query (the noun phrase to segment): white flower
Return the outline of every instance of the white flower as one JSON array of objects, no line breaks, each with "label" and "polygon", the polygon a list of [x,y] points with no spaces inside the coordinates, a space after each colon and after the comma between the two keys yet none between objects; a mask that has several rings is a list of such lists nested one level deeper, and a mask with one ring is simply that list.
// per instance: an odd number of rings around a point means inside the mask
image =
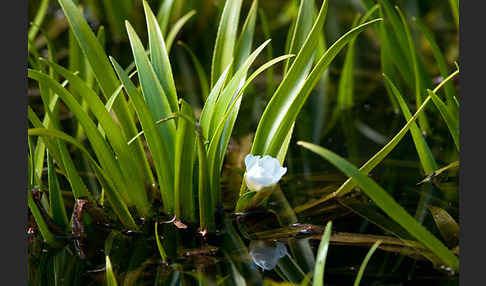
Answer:
[{"label": "white flower", "polygon": [[253,156],[252,154],[248,154],[245,158],[246,171],[245,180],[247,185],[250,190],[255,191],[259,191],[266,187],[271,186],[277,183],[286,172],[287,168],[281,166],[278,160],[266,154],[262,159],[261,156]]}]

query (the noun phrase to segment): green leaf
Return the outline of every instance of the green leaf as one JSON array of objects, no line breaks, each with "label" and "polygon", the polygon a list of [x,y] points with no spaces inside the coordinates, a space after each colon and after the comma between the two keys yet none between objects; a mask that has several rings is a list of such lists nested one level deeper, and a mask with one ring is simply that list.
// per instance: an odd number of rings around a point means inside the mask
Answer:
[{"label": "green leaf", "polygon": [[[217,99],[214,110],[213,114],[211,115],[209,133],[207,139],[212,140],[215,129],[222,120],[223,115],[228,109],[228,108],[232,102],[237,102],[236,96],[244,82],[247,73],[251,65],[257,57],[269,42],[271,40],[267,40],[262,44],[249,56],[237,71],[223,90],[220,95]],[[236,107],[235,112],[237,113],[240,107]],[[229,127],[229,130],[232,130],[232,127]],[[224,128],[228,130],[228,126]]]},{"label": "green leaf", "polygon": [[[155,16],[149,6],[147,1],[143,0],[146,18],[148,34],[149,36],[149,44],[152,67],[160,82],[162,88],[168,100],[172,112],[178,111],[177,94],[168,55],[169,48],[166,49],[165,42]],[[140,70],[139,65],[137,62],[137,56],[135,56],[135,44],[137,46],[139,57],[144,58],[140,53],[143,49],[138,37],[133,30],[130,25],[127,24],[127,30],[129,26],[131,35],[130,40],[134,54],[135,60],[137,64],[137,68]],[[144,77],[143,71],[139,71],[139,76]],[[144,59],[139,59],[138,61],[144,61]]]},{"label": "green leaf", "polygon": [[206,149],[204,143],[202,135],[200,131],[197,131],[197,147],[198,169],[198,198],[199,208],[200,228],[204,230],[204,229],[208,229],[210,231],[215,231],[215,226],[214,213],[216,208],[213,204],[212,193],[210,189],[209,173],[209,169]]},{"label": "green leaf", "polygon": [[55,169],[54,164],[51,157],[48,152],[47,158],[48,172],[48,179],[49,197],[50,209],[53,220],[61,229],[66,230],[68,229],[69,223],[67,216],[61,191]]},{"label": "green leaf", "polygon": [[182,46],[189,54],[198,75],[198,78],[200,82],[202,97],[203,101],[206,101],[209,95],[209,88],[207,76],[202,65],[199,60],[190,48],[184,43],[179,41],[178,44]]},{"label": "green leaf", "polygon": [[33,166],[34,166],[33,153],[33,146],[34,144],[31,137],[28,137],[28,189],[31,189],[34,184],[35,184],[34,179],[35,174],[33,173],[35,172]]},{"label": "green leaf", "polygon": [[165,211],[172,214],[174,207],[173,182],[173,165],[170,164],[170,157],[163,145],[162,139],[153,117],[148,106],[135,86],[121,66],[117,63],[115,59],[110,58],[117,73],[126,91],[134,106],[145,135],[146,141],[152,157],[157,175]]},{"label": "green leaf", "polygon": [[127,207],[119,193],[114,190],[112,181],[109,179],[111,175],[107,173],[99,167],[97,163],[90,154],[77,140],[70,136],[58,130],[52,129],[38,128],[28,129],[28,136],[35,136],[52,137],[64,140],[74,145],[82,151],[86,155],[90,162],[92,167],[101,183],[106,190],[107,196],[110,203],[112,204],[114,212],[117,214],[120,219],[121,223],[128,227],[134,229],[138,229]]},{"label": "green leaf", "polygon": [[37,226],[40,232],[42,237],[47,244],[52,247],[58,248],[62,246],[62,243],[56,239],[55,235],[51,232],[49,228],[42,215],[42,214],[34,200],[31,193],[31,192],[30,188],[27,192],[28,202],[28,206],[33,216]]},{"label": "green leaf", "polygon": [[170,17],[171,10],[174,2],[174,0],[163,0],[159,8],[157,15],[157,19],[160,26],[160,29],[162,33],[162,35],[166,35],[168,25]]},{"label": "green leaf", "polygon": [[72,0],[58,0],[59,3],[64,12],[72,30],[84,54],[88,60],[93,72],[96,77],[105,97],[110,96],[116,89],[119,85],[114,72],[101,45],[87,23],[78,7],[74,4]]},{"label": "green leaf", "polygon": [[60,66],[52,62],[49,62],[50,66],[54,68],[56,72],[60,74],[68,80],[72,88],[76,90],[86,101],[90,109],[95,116],[105,132],[110,144],[115,152],[122,172],[126,180],[127,188],[129,189],[128,194],[131,200],[136,206],[138,211],[144,216],[148,216],[151,209],[145,189],[144,178],[142,173],[143,167],[142,163],[137,157],[137,145],[135,144],[128,146],[127,143],[128,139],[116,123],[113,118],[95,92],[91,89],[77,76]]},{"label": "green leaf", "polygon": [[459,0],[449,0],[449,3],[451,7],[451,11],[455,21],[457,29],[459,30]]},{"label": "green leaf", "polygon": [[[51,154],[57,162],[61,162],[61,157],[56,147],[55,146],[55,142],[50,140],[44,140],[40,139],[36,145],[33,157],[33,167],[35,176],[33,177],[38,185],[42,185],[41,183],[44,164],[44,157],[46,149],[46,145],[50,150]],[[34,127],[39,128],[43,128],[50,125],[50,118],[47,113],[44,118],[44,122],[41,121],[32,109],[28,105],[28,118]],[[53,103],[52,107],[57,107],[57,97]]]},{"label": "green leaf", "polygon": [[332,152],[324,148],[310,143],[299,141],[297,144],[319,155],[327,160],[348,176],[353,178],[366,195],[378,205],[384,212],[408,231],[413,236],[436,255],[448,266],[455,270],[459,269],[459,259],[439,240],[420,224],[404,209],[381,187],[369,177],[344,159]]},{"label": "green leaf", "polygon": [[116,279],[116,277],[113,271],[111,262],[109,256],[107,256],[105,257],[106,263],[106,267],[105,265],[106,271],[106,282],[108,286],[116,286],[118,285]]},{"label": "green leaf", "polygon": [[[120,84],[116,77],[115,73],[101,44],[96,37],[81,13],[80,9],[74,4],[72,0],[58,0],[59,3],[66,16],[72,31],[92,71],[106,100],[113,94]],[[123,131],[128,138],[135,136],[137,131],[134,121],[129,111],[125,97],[118,97],[113,106],[114,112]],[[137,158],[143,158],[143,149],[141,144],[138,143]]]},{"label": "green leaf", "polygon": [[156,242],[158,250],[163,262],[166,263],[167,261],[167,255],[160,240],[160,238],[158,234],[158,222],[155,222],[155,234]]},{"label": "green leaf", "polygon": [[225,68],[231,63],[233,57],[234,49],[236,43],[237,31],[242,0],[226,0],[219,24],[215,44],[212,60],[211,71],[211,88],[215,85],[216,81],[220,76]]},{"label": "green leaf", "polygon": [[[29,28],[27,37],[29,41],[34,41],[35,38],[38,32],[47,13],[47,10],[49,6],[49,0],[42,0],[42,1],[37,9],[37,12],[35,16],[31,27]],[[28,48],[29,52],[31,49],[31,45],[29,42]]]},{"label": "green leaf", "polygon": [[[412,63],[414,75],[415,88],[416,100],[416,104],[417,108],[422,104],[423,100],[421,93],[422,93],[421,80],[421,76],[416,53],[415,47],[407,21],[405,17],[397,5],[395,7],[400,17],[406,37],[408,45],[408,50],[410,54],[410,59]],[[426,132],[430,132],[430,128],[428,123],[427,118],[424,113],[419,116],[419,124],[422,130]]]},{"label": "green leaf", "polygon": [[[431,31],[418,19],[414,19],[419,29],[426,38],[429,43],[441,75],[445,79],[448,75],[448,70],[445,58],[438,45]],[[457,100],[455,96],[455,89],[451,81],[445,84],[444,90],[448,106],[451,111],[459,112],[457,111],[458,105]]]},{"label": "green leaf", "polygon": [[[307,37],[311,31],[314,23],[315,13],[315,0],[301,0],[297,16],[291,30],[292,31],[289,35],[292,35],[289,42],[289,46],[287,52],[289,54],[298,54],[304,44]],[[292,64],[294,59],[289,59],[286,63],[284,67],[284,74],[286,74],[289,68]],[[308,66],[308,70],[305,72],[306,76],[311,67],[312,66]]]},{"label": "green leaf", "polygon": [[[396,12],[390,4],[388,0],[379,0],[380,8],[380,17],[384,18],[384,20],[380,26],[380,38],[383,43],[382,60],[385,60],[384,65],[390,68],[394,65],[409,86],[413,85],[414,81],[413,69],[410,57],[410,53],[408,51],[408,44],[404,29],[400,19]],[[385,72],[389,72],[389,70],[384,70]],[[396,77],[392,79],[396,81]]]},{"label": "green leaf", "polygon": [[[428,96],[420,107],[410,119],[394,137],[359,169],[364,173],[367,174],[377,166],[398,144],[408,131],[417,118],[420,113],[424,110],[431,98]],[[303,206],[299,207],[299,212],[313,207],[337,196],[342,196],[350,192],[357,184],[352,178],[350,178],[334,192],[320,199],[314,201]],[[439,90],[441,87],[459,73],[458,69],[448,77],[441,82],[434,90],[435,91]]]},{"label": "green leaf", "polygon": [[[430,149],[427,144],[423,135],[421,131],[415,122],[411,124],[410,129],[419,158],[423,169],[426,174],[430,174],[437,169],[437,164]],[[388,76],[384,74],[385,82],[389,87],[400,106],[401,109],[404,116],[407,121],[412,117],[412,115],[407,105],[402,96],[397,88],[389,78]]]},{"label": "green leaf", "polygon": [[58,141],[59,152],[61,156],[64,169],[67,178],[69,182],[75,199],[82,198],[86,198],[91,201],[93,199],[86,186],[82,180],[77,170],[66,146],[60,141]]},{"label": "green leaf", "polygon": [[[354,104],[354,67],[355,49],[356,37],[349,42],[343,66],[341,77],[339,82],[338,91],[338,108],[343,109],[351,108]],[[360,20],[360,15],[358,14],[353,21],[352,28],[356,27],[356,26],[365,22],[378,10],[379,6],[380,5],[376,4],[366,12],[366,13]]]},{"label": "green leaf", "polygon": [[320,242],[317,254],[315,267],[313,277],[313,286],[323,286],[325,263],[328,251],[331,234],[332,224],[330,220],[326,226],[325,230]]},{"label": "green leaf", "polygon": [[122,2],[110,0],[103,0],[104,10],[108,12],[105,13],[109,26],[112,38],[117,42],[121,41],[124,37],[126,40],[126,35],[123,30],[123,21],[128,15],[125,13],[124,8],[125,3],[133,3],[130,1],[124,1]]},{"label": "green leaf", "polygon": [[[179,109],[172,110],[168,98],[163,89],[155,72],[150,63],[138,36],[137,35],[130,24],[126,22],[129,37],[137,69],[143,95],[155,120],[159,120],[168,116]],[[175,134],[175,122],[170,121],[157,127],[161,135],[164,146],[169,157],[169,161],[172,165],[173,161]]]},{"label": "green leaf", "polygon": [[193,191],[193,170],[195,158],[195,147],[196,143],[195,126],[195,118],[191,106],[185,101],[181,99],[181,114],[186,115],[179,120],[176,136],[175,155],[175,163],[174,167],[175,175],[174,189],[175,195],[175,214],[177,218],[183,219],[194,223],[196,220],[195,195]]},{"label": "green leaf", "polygon": [[266,200],[272,193],[275,187],[271,187],[269,188],[265,188],[259,191],[249,191],[241,195],[238,200],[235,208],[235,212],[246,212],[252,209],[255,209],[259,207],[263,207]]},{"label": "green leaf", "polygon": [[[96,92],[99,86],[95,82],[95,77],[87,59],[87,58],[82,55],[80,48],[75,39],[73,35],[72,31],[70,31],[70,50],[72,47],[73,51],[70,51],[70,57],[73,56],[73,62],[70,61],[69,70],[73,71],[80,70],[79,74],[81,78],[85,79],[87,85]],[[105,48],[105,36],[104,27],[100,26],[97,33],[97,40],[99,41],[103,48]],[[86,101],[74,90],[70,90],[71,93],[76,96],[76,100],[81,101],[81,104],[84,110],[88,110],[88,105]],[[84,137],[82,126],[78,123],[76,130],[76,138],[80,139]],[[103,129],[98,124],[100,131]],[[107,101],[107,104],[113,96]],[[104,130],[102,133],[104,137]],[[114,101],[110,104],[113,105]],[[116,95],[115,97],[112,99],[116,99]]]},{"label": "green leaf", "polygon": [[120,94],[122,94],[121,90],[123,89],[123,85],[120,85],[110,97],[107,101],[105,105],[105,107],[107,111],[111,111],[112,107],[114,102]]},{"label": "green leaf", "polygon": [[171,48],[174,41],[177,35],[182,28],[189,19],[196,14],[196,10],[192,10],[186,14],[182,17],[175,23],[170,31],[167,36],[167,53],[170,53]]},{"label": "green leaf", "polygon": [[427,90],[428,94],[432,99],[432,100],[439,111],[442,117],[446,123],[450,133],[453,139],[457,149],[459,151],[460,147],[459,142],[459,121],[457,117],[448,109],[446,105],[432,90],[428,89]]},{"label": "green leaf", "polygon": [[[286,52],[294,54],[299,54],[312,30],[316,11],[315,10],[315,1],[308,1],[301,1],[300,4],[296,19],[292,23],[287,35],[286,46]],[[321,56],[326,49],[326,45],[323,33],[319,33],[317,41],[317,45],[311,57],[307,59],[307,65],[299,72],[299,76],[302,80],[307,77],[311,69],[315,58]],[[278,152],[277,157],[282,164],[285,159],[289,143],[293,133],[295,123],[293,123],[287,134],[283,143]],[[294,59],[290,58],[284,67],[284,76],[286,76],[288,71],[289,66],[293,63]],[[240,192],[244,191],[244,186],[242,186]],[[325,18],[327,12],[324,12],[323,18]],[[324,0],[322,6],[327,5]]]},{"label": "green leaf", "polygon": [[[380,7],[384,10],[386,18],[386,23],[390,25],[394,32],[389,31],[387,36],[391,36],[392,44],[396,40],[400,45],[396,45],[404,58],[405,62],[409,64],[413,64],[411,61],[411,54],[407,51],[408,47],[408,42],[406,33],[404,25],[401,21],[400,17],[393,8],[389,0],[379,0]],[[410,70],[413,68],[409,65]]]},{"label": "green leaf", "polygon": [[225,82],[228,77],[230,69],[232,64],[230,63],[226,68],[216,83],[213,87],[208,97],[207,98],[202,110],[200,118],[200,123],[203,133],[204,138],[209,139],[210,133],[211,122],[213,117],[216,106],[217,101],[224,87]]},{"label": "green leaf", "polygon": [[[208,157],[210,172],[210,182],[211,190],[214,192],[212,198],[216,200],[214,205],[216,205],[220,202],[219,183],[219,178],[227,148],[233,127],[235,123],[242,97],[246,89],[253,80],[257,76],[268,68],[275,64],[294,55],[285,55],[276,58],[259,67],[256,71],[252,73],[238,93],[227,110],[222,117],[210,142],[208,153]],[[224,129],[228,130],[223,135]]]},{"label": "green leaf", "polygon": [[244,63],[250,54],[252,46],[254,35],[256,19],[257,14],[258,2],[257,0],[253,0],[253,1],[242,29],[240,36],[236,45],[234,54],[235,60],[235,69],[239,69]]},{"label": "green leaf", "polygon": [[[266,75],[266,89],[265,98],[270,98],[273,91],[275,87],[274,75],[274,71],[273,67],[271,67],[267,70]],[[268,20],[264,11],[264,9],[260,8],[259,11],[261,27],[264,37],[268,39],[271,38],[270,30]],[[269,47],[268,45],[266,60],[271,60],[273,57],[273,50],[272,43],[269,43]]]},{"label": "green leaf", "polygon": [[[354,69],[355,47],[356,37],[350,41],[347,49],[342,71],[341,76],[339,81],[338,92],[337,100],[339,108],[344,109],[351,108],[354,104],[354,79],[353,77]],[[357,26],[360,16],[361,15],[357,15],[354,20],[352,26],[353,28]]]},{"label": "green leaf", "polygon": [[[36,151],[45,153],[45,146],[47,146],[53,156],[60,167],[65,173],[68,180],[71,186],[73,194],[76,199],[80,197],[86,197],[90,200],[92,199],[91,195],[88,191],[87,187],[83,182],[70,156],[67,148],[62,142],[53,140],[49,138],[43,138],[42,141],[38,141]],[[28,105],[28,116],[29,120],[35,128],[44,128],[45,126],[40,120],[31,108]],[[39,164],[39,175],[42,175],[42,170],[43,164],[41,164]],[[42,160],[43,163],[43,157],[37,160]],[[34,162],[34,166],[37,166],[36,162]],[[55,153],[59,152],[59,154]],[[40,157],[40,153],[38,156]]]},{"label": "green leaf", "polygon": [[103,168],[109,172],[111,177],[116,185],[117,189],[127,202],[129,202],[127,186],[123,177],[119,166],[110,148],[107,143],[102,137],[95,125],[89,116],[84,112],[79,104],[69,92],[58,83],[48,76],[37,71],[29,70],[28,73],[29,78],[39,81],[44,81],[64,102],[82,125],[89,140]]},{"label": "green leaf", "polygon": [[355,286],[359,286],[360,283],[366,267],[373,254],[379,246],[380,245],[382,241],[379,240],[375,242],[365,257],[361,265],[358,273],[354,283],[353,285]]},{"label": "green leaf", "polygon": [[[319,24],[320,15],[317,22],[297,58],[264,111],[256,132],[254,141],[251,152],[253,154],[269,155],[275,157],[279,152],[281,144],[285,138],[296,119],[301,109],[313,88],[319,81],[323,71],[327,68],[340,50],[355,36],[369,26],[381,20],[378,19],[368,22],[353,29],[344,35],[329,48],[320,59],[307,78],[303,79],[298,79],[295,73],[301,71],[306,58],[310,58],[313,49],[317,43],[318,38],[312,36]],[[328,2],[326,0],[323,5]]]},{"label": "green leaf", "polygon": [[[288,116],[287,112],[288,108],[298,95],[306,79],[307,75],[305,72],[313,62],[313,56],[324,22],[327,11],[328,1],[323,2],[317,18],[311,31],[292,65],[266,107],[258,125],[251,151],[252,154],[268,154],[275,157],[280,148],[276,147],[274,151],[268,153],[268,147],[271,143],[270,141],[277,138],[274,137],[277,128],[282,128],[281,124],[283,117]],[[279,139],[281,143],[287,135],[291,127],[282,131],[282,135]]]}]

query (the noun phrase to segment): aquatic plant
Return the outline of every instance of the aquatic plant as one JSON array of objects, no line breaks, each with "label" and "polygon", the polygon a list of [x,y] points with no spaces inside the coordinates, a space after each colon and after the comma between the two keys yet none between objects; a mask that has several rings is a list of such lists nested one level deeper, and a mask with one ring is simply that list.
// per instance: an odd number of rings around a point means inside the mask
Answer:
[{"label": "aquatic plant", "polygon": [[[376,215],[370,221],[399,238],[376,237],[368,244],[371,248],[354,280],[356,285],[360,284],[365,267],[376,249],[392,250],[413,257],[417,256],[453,271],[458,270],[459,262],[453,249],[458,243],[453,239],[446,245],[426,228],[419,213],[428,207],[425,197],[414,218],[392,196],[367,175],[387,157],[410,131],[420,167],[428,182],[444,171],[458,166],[458,162],[441,168],[426,136],[434,132],[426,108],[431,100],[448,130],[455,153],[459,150],[458,102],[452,80],[460,70],[450,73],[444,56],[432,34],[420,20],[413,20],[430,45],[442,78],[435,88],[420,56],[405,14],[386,0],[364,2],[367,9],[364,16],[356,16],[350,29],[327,47],[324,31],[330,1],[301,0],[288,6],[294,11],[283,55],[273,58],[266,17],[257,0],[252,0],[244,21],[240,23],[244,0],[224,0],[211,55],[210,73],[208,77],[194,47],[175,39],[190,19],[198,17],[193,8],[203,4],[164,0],[156,15],[147,1],[142,2],[145,25],[138,22],[132,1],[103,1],[104,8],[113,12],[107,20],[108,30],[100,27],[95,34],[85,13],[75,0],[57,0],[69,24],[69,44],[68,65],[58,60],[51,39],[41,27],[49,1],[42,1],[29,33],[29,78],[39,90],[41,108],[29,102],[28,207],[43,240],[55,253],[52,257],[56,282],[69,259],[92,257],[89,250],[99,234],[107,285],[117,285],[120,257],[133,254],[130,265],[139,263],[141,252],[157,257],[154,262],[149,259],[143,267],[156,267],[156,281],[182,283],[191,277],[199,283],[262,284],[262,276],[252,263],[284,280],[295,283],[323,285],[325,263],[331,241],[341,238],[331,233],[331,223],[324,229],[299,223],[298,214],[319,207],[333,199],[342,203],[348,196],[363,193],[388,216]],[[288,202],[287,180],[293,176],[287,156],[293,139],[303,139],[296,124],[313,92],[323,95],[320,89],[329,79],[328,69],[343,49],[347,48],[338,88],[336,106],[324,127],[316,132],[316,138],[324,137],[356,102],[354,75],[357,37],[364,31],[373,31],[380,43],[383,84],[389,95],[389,105],[402,113],[406,123],[384,146],[359,169],[331,151],[307,142],[297,143],[329,160],[349,178],[331,192],[322,192],[294,207]],[[226,188],[223,174],[228,163],[234,131],[247,98],[262,74],[266,74],[267,103],[259,117],[252,144],[243,154],[246,168],[236,179],[239,190],[234,184]],[[183,93],[185,85],[175,77],[176,65],[171,55],[174,43],[183,48],[196,69],[199,92],[196,101]],[[129,61],[107,54],[106,35],[118,41],[127,41],[131,52]],[[45,38],[48,57],[43,57],[34,42],[39,33]],[[140,279],[142,269],[124,274],[125,284]],[[268,219],[278,231],[259,228],[259,214]],[[258,28],[258,15],[265,39],[253,48]],[[455,227],[454,219],[433,207],[432,212]],[[405,92],[414,93],[416,112],[412,114]],[[188,271],[184,259],[195,259],[196,274]],[[274,70],[281,62],[283,71],[280,82],[274,81]],[[206,263],[220,267],[217,272],[205,273]],[[309,239],[321,240],[316,256]],[[454,237],[438,223],[439,232],[446,238]],[[220,254],[224,262],[210,262],[215,252]],[[229,204],[223,202],[229,193],[237,198]],[[94,12],[97,4],[91,2],[89,13]],[[262,63],[263,51],[267,52],[266,61]],[[458,19],[457,11],[453,9],[454,19]],[[189,11],[180,8],[187,4]],[[311,158],[303,152],[302,158]]]}]

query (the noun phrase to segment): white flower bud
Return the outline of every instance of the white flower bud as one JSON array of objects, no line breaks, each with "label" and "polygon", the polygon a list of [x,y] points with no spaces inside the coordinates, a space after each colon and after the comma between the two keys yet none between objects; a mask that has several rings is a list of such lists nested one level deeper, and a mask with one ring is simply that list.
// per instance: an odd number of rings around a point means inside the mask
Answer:
[{"label": "white flower bud", "polygon": [[245,158],[246,171],[245,180],[247,185],[250,190],[255,191],[259,191],[266,187],[274,185],[279,181],[286,172],[287,168],[281,166],[278,160],[266,154],[263,158],[260,156],[255,156],[249,153]]}]

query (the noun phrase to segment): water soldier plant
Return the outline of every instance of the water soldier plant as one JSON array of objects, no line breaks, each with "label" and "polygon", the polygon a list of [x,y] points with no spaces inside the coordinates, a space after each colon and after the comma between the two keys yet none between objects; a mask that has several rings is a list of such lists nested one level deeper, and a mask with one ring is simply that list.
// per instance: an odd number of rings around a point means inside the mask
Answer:
[{"label": "water soldier plant", "polygon": [[[156,284],[243,285],[277,285],[262,279],[266,272],[281,280],[303,285],[323,285],[325,264],[330,242],[349,243],[340,233],[332,232],[331,217],[325,228],[302,223],[298,214],[320,207],[332,200],[343,201],[365,194],[385,215],[372,222],[395,236],[363,237],[370,249],[355,276],[354,285],[359,285],[371,256],[377,248],[427,260],[437,267],[457,271],[460,263],[454,250],[458,241],[446,239],[446,244],[423,225],[422,209],[429,207],[438,219],[447,217],[448,225],[457,226],[449,214],[427,204],[426,195],[431,189],[430,184],[422,184],[421,202],[414,217],[368,175],[395,149],[409,131],[426,183],[459,163],[441,168],[427,142],[427,135],[434,132],[426,108],[431,100],[437,110],[428,112],[442,119],[457,153],[459,149],[459,101],[452,81],[459,73],[459,67],[450,74],[445,58],[431,31],[418,18],[413,21],[430,45],[442,79],[434,88],[426,67],[420,60],[406,15],[387,0],[363,1],[367,9],[362,17],[356,16],[351,28],[327,47],[324,31],[330,1],[303,0],[294,2],[295,16],[291,22],[283,55],[272,57],[267,19],[257,0],[252,0],[244,20],[240,22],[244,0],[227,0],[223,3],[211,58],[210,75],[206,75],[203,65],[191,46],[175,40],[189,19],[198,17],[195,10],[182,13],[183,1],[163,0],[156,15],[146,0],[142,1],[145,25],[142,29],[130,13],[133,3],[104,1],[113,12],[108,20],[109,29],[100,28],[94,33],[77,0],[57,0],[69,24],[69,65],[60,63],[47,33],[41,27],[49,2],[43,0],[29,32],[29,59],[28,78],[38,86],[42,109],[28,105],[28,207],[44,243],[53,251],[54,282],[77,280],[60,274],[70,259],[93,257],[92,249],[103,249],[104,278],[107,285],[119,285],[121,268],[133,269],[123,276],[125,285],[141,280],[143,270],[155,273]],[[357,37],[364,31],[373,31],[380,42],[382,81],[388,93],[390,106],[402,113],[406,123],[384,146],[359,169],[332,151],[308,142],[296,143],[326,159],[349,178],[333,191],[292,208],[284,181],[292,175],[286,161],[290,146],[299,135],[296,126],[299,116],[312,93],[329,80],[328,68],[347,46],[336,98],[338,103],[322,133],[323,138],[345,111],[356,105],[354,76]],[[236,124],[246,99],[262,73],[266,73],[268,101],[258,119],[253,141],[244,156],[245,169],[236,186],[225,187],[224,175]],[[171,52],[175,42],[184,49],[196,70],[202,105],[200,110],[180,91],[184,89],[176,80]],[[131,65],[123,66],[117,58],[106,53],[105,37],[109,34],[120,41],[125,37],[129,44]],[[47,39],[48,57],[42,57],[34,41],[39,33]],[[260,43],[255,42],[259,17],[266,39]],[[413,115],[404,92],[414,93],[416,109]],[[117,266],[126,251],[133,253],[128,266]],[[282,77],[278,83],[273,80],[276,65],[281,63]],[[135,264],[141,264],[141,256],[150,256],[141,270],[133,270]],[[321,240],[316,255],[312,248],[311,239]],[[275,231],[260,227],[259,218],[274,227]],[[229,205],[223,202],[229,193],[238,198]],[[443,237],[451,237],[451,232],[436,224]],[[62,115],[67,111],[72,115],[68,121]],[[216,252],[224,259],[213,259]],[[262,62],[265,49],[267,60]]]}]

